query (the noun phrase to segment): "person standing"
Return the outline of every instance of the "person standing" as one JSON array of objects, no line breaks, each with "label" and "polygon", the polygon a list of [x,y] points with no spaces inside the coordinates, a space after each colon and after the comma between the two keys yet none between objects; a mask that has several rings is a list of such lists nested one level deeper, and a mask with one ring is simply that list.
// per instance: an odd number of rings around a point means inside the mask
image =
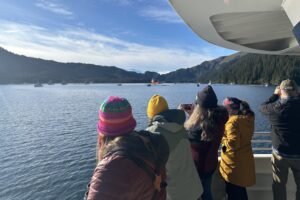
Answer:
[{"label": "person standing", "polygon": [[295,81],[288,79],[281,82],[280,86],[276,87],[273,95],[266,101],[262,104],[260,109],[263,114],[267,116],[270,121],[272,129],[271,131],[272,143],[272,158],[271,158],[273,173],[273,182],[272,187],[274,200],[287,200],[286,185],[288,177],[288,172],[290,168],[292,170],[297,187],[296,199],[300,200],[300,147],[299,143],[300,139],[300,126],[299,122],[300,102],[298,87]]},{"label": "person standing", "polygon": [[[201,196],[201,200],[213,200],[211,189],[212,176],[218,165],[218,150],[220,146],[221,140],[224,134],[225,124],[228,119],[228,113],[226,109],[222,106],[217,105],[218,100],[216,95],[211,85],[204,88],[197,94],[194,107],[189,118],[185,123],[185,128],[187,129],[192,151],[193,159],[197,169],[202,185],[203,189],[203,193]],[[192,109],[185,110],[184,106],[181,106],[183,110],[188,111]]]},{"label": "person standing", "polygon": [[255,165],[254,158],[252,150],[251,141],[254,131],[254,112],[250,108],[247,102],[241,100],[237,98],[232,97],[228,97],[222,102],[228,111],[229,115],[229,119],[225,126],[225,132],[222,141],[222,147],[220,167],[220,173],[225,181],[226,188],[226,192],[229,200],[247,200],[248,198],[246,188],[255,184]]},{"label": "person standing", "polygon": [[[158,134],[154,137],[148,137],[146,133],[137,132],[134,130],[136,126],[136,121],[133,116],[132,112],[132,108],[128,101],[124,98],[110,96],[101,104],[99,112],[98,131],[98,150],[97,154],[98,160],[98,164],[92,176],[88,190],[85,196],[85,200],[138,200],[142,199],[149,200],[166,200],[166,193],[162,183],[164,179],[158,171],[165,167],[169,152],[168,145],[164,138]],[[151,145],[155,143],[158,145]]]},{"label": "person standing", "polygon": [[159,95],[153,95],[148,103],[147,114],[149,121],[149,126],[146,130],[154,134],[161,134],[166,140],[168,144],[170,154],[166,166],[167,200],[197,200],[200,196],[202,192],[201,183],[196,170],[193,160],[189,142],[187,135],[187,132],[184,127],[184,123],[186,118],[184,111],[177,109],[169,109],[168,104],[165,98]]}]

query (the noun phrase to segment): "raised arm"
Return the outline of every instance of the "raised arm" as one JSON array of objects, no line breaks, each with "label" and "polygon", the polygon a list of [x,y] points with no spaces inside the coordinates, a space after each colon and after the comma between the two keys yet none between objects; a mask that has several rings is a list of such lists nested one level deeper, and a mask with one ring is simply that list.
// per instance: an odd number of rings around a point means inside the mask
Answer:
[{"label": "raised arm", "polygon": [[280,89],[281,88],[277,87],[276,88],[273,95],[266,101],[261,105],[260,110],[264,115],[271,115],[277,112],[279,107],[280,107],[280,103],[276,100],[278,100],[280,96]]}]

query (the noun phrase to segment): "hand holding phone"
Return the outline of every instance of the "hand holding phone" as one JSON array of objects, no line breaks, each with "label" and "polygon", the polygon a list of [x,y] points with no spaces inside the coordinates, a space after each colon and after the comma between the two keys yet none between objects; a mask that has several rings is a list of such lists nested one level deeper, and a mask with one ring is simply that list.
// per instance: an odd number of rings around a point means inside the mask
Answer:
[{"label": "hand holding phone", "polygon": [[178,108],[179,109],[184,111],[189,115],[191,115],[193,111],[193,104],[180,104]]},{"label": "hand holding phone", "polygon": [[192,106],[194,105],[191,104],[182,104],[184,110],[188,111],[192,110]]}]

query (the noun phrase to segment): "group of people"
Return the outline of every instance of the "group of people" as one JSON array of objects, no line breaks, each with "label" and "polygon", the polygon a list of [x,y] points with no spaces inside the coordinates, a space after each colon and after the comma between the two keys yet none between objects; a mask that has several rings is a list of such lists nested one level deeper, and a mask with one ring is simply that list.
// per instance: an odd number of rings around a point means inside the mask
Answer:
[{"label": "group of people", "polygon": [[[211,189],[212,177],[215,171],[219,172],[225,183],[228,200],[248,200],[246,188],[255,184],[255,163],[252,150],[251,141],[254,131],[254,124],[255,116],[248,103],[235,97],[228,97],[223,100],[223,105],[218,105],[218,99],[212,87],[208,85],[198,93],[193,105],[181,105],[176,109],[170,109],[165,98],[159,95],[152,96],[148,103],[147,114],[149,121],[148,127],[141,131],[136,131],[136,121],[132,113],[132,108],[129,102],[124,98],[110,96],[100,105],[98,126],[97,159],[98,163],[93,175],[85,199],[90,200],[209,200],[213,200]],[[297,116],[300,111],[300,100],[296,83],[291,80],[285,80],[276,89],[273,96],[261,106],[261,111],[270,118],[272,129],[272,136],[273,152],[272,156],[273,178],[273,187],[274,199],[286,200],[286,194],[285,185],[287,181],[288,169],[291,168],[294,174],[297,188],[300,187],[300,145],[296,145],[300,139],[300,127],[297,123]],[[221,161],[218,165],[218,152],[221,148]],[[296,199],[300,199],[300,190],[297,190]]]}]

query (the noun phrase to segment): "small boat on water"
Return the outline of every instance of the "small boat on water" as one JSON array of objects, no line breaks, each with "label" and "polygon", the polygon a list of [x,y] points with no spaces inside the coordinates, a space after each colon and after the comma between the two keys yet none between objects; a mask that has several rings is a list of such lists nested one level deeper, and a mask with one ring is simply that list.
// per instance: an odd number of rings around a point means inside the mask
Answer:
[{"label": "small boat on water", "polygon": [[49,82],[48,80],[48,85],[54,85],[54,83],[50,80]]},{"label": "small boat on water", "polygon": [[269,84],[267,83],[264,84],[265,87],[269,87]]},{"label": "small boat on water", "polygon": [[123,85],[120,83],[116,85],[121,86]]},{"label": "small boat on water", "polygon": [[34,87],[42,87],[44,86],[40,83],[36,83],[35,82]]},{"label": "small boat on water", "polygon": [[147,84],[147,87],[151,87],[151,84]]},{"label": "small boat on water", "polygon": [[208,85],[212,85],[212,81],[210,81],[209,80]]},{"label": "small boat on water", "polygon": [[160,84],[159,80],[154,78],[152,78],[151,83],[151,85],[156,85]]}]

